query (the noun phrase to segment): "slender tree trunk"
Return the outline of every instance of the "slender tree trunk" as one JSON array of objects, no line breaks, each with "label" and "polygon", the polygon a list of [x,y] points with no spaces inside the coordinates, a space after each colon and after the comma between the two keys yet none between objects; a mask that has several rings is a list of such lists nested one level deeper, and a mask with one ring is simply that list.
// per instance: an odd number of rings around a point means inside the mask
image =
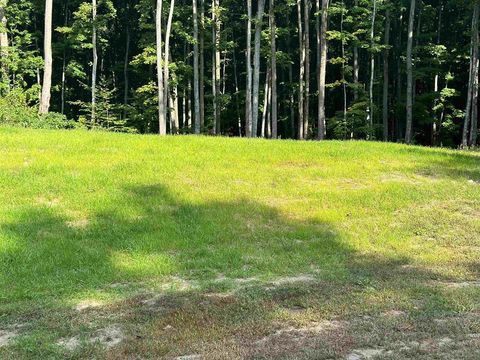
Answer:
[{"label": "slender tree trunk", "polygon": [[[170,91],[169,87],[170,85],[170,81],[169,64],[171,55],[170,54],[170,41],[172,25],[174,10],[175,0],[171,0],[170,3],[169,13],[166,30],[165,37],[165,52],[163,61],[164,71],[164,99],[170,99]],[[167,114],[173,103],[169,102],[170,106],[164,106],[164,116],[167,120]],[[170,121],[172,125],[173,123],[170,113]],[[174,129],[171,129],[172,134]]]},{"label": "slender tree trunk", "polygon": [[53,0],[45,0],[45,12],[44,35],[44,68],[42,90],[40,101],[39,110],[39,114],[44,114],[48,113],[50,105],[51,89],[52,67],[53,63],[52,54],[52,22]]},{"label": "slender tree trunk", "polygon": [[369,134],[366,138],[370,139],[374,133],[373,129],[374,121],[374,101],[373,96],[375,69],[375,58],[374,47],[375,43],[374,42],[376,14],[376,0],[373,0],[373,7],[371,27],[370,38],[371,42],[370,47],[370,72],[369,95],[369,111],[368,115],[369,119]]},{"label": "slender tree trunk", "polygon": [[126,119],[127,115],[128,96],[129,92],[129,73],[128,69],[129,61],[130,39],[130,28],[128,24],[126,27],[126,36],[125,49],[124,66],[123,70],[124,80],[124,96],[123,103],[124,107],[123,114],[123,118]]},{"label": "slender tree trunk", "polygon": [[252,136],[256,138],[258,131],[258,123],[259,101],[259,91],[260,69],[261,34],[264,11],[265,0],[258,0],[258,6],[255,27],[254,50],[253,82],[252,105]]},{"label": "slender tree trunk", "polygon": [[[359,77],[359,61],[358,46],[357,42],[354,43],[353,52],[353,79],[354,87],[353,91],[354,95],[354,102],[358,101]],[[355,0],[354,5],[356,7],[358,7],[358,0]]]},{"label": "slender tree trunk", "polygon": [[310,88],[310,25],[310,16],[311,0],[304,0],[304,42],[305,64],[305,94],[303,115],[304,119],[303,138],[308,138],[309,124],[309,110]]},{"label": "slender tree trunk", "polygon": [[91,87],[91,122],[94,127],[96,120],[96,86],[98,61],[97,42],[97,28],[96,24],[97,12],[97,0],[92,0],[92,57],[93,59],[92,64]]},{"label": "slender tree trunk", "polygon": [[328,18],[328,14],[329,0],[322,0],[321,15],[320,44],[320,68],[318,69],[319,73],[318,106],[318,140],[323,140],[326,135],[326,127],[325,104],[325,84],[326,76],[327,54],[327,40]]},{"label": "slender tree trunk", "polygon": [[476,2],[474,12],[475,22],[473,38],[473,75],[472,102],[472,113],[470,134],[469,143],[470,146],[476,146],[477,142],[478,130],[478,99],[479,77],[479,27],[478,18],[480,11],[480,3]]},{"label": "slender tree trunk", "polygon": [[193,58],[194,82],[193,84],[194,88],[194,102],[195,124],[195,134],[200,134],[201,130],[200,108],[199,89],[199,46],[198,42],[199,38],[198,33],[198,17],[197,0],[193,0],[193,20],[194,42],[194,54]]},{"label": "slender tree trunk", "polygon": [[265,137],[267,126],[268,117],[267,116],[269,104],[270,92],[271,91],[270,84],[271,79],[270,76],[270,69],[267,69],[265,81],[264,96],[264,101],[262,114],[261,133],[261,137]]},{"label": "slender tree trunk", "polygon": [[412,131],[413,109],[413,67],[412,58],[413,36],[414,23],[415,13],[415,0],[410,0],[410,9],[408,30],[407,51],[406,59],[407,63],[407,88],[406,111],[406,122],[405,143],[410,144],[412,140]]},{"label": "slender tree trunk", "polygon": [[157,0],[156,15],[156,53],[157,57],[156,61],[157,69],[158,102],[159,131],[160,136],[166,135],[166,123],[165,112],[166,102],[164,88],[164,73],[162,65],[163,54],[162,47],[162,14],[163,0]]},{"label": "slender tree trunk", "polygon": [[220,110],[219,97],[220,93],[221,73],[221,64],[220,41],[220,32],[221,26],[219,16],[219,0],[212,0],[212,39],[214,50],[212,61],[212,81],[213,99],[214,119],[213,130],[214,134],[220,134]]},{"label": "slender tree trunk", "polygon": [[252,103],[252,67],[251,60],[252,56],[251,51],[252,51],[251,47],[252,17],[252,0],[247,0],[247,27],[246,50],[246,71],[247,75],[246,98],[245,105],[246,103],[246,113],[245,117],[246,127],[246,137],[252,137],[253,133],[252,128],[253,124]]},{"label": "slender tree trunk", "polygon": [[306,55],[305,40],[303,31],[302,16],[302,0],[297,0],[298,31],[299,45],[300,52],[299,71],[299,82],[298,105],[298,139],[304,139],[304,126],[305,122],[304,115],[305,84],[305,61]]},{"label": "slender tree trunk", "polygon": [[467,147],[472,137],[471,133],[469,138],[468,132],[474,128],[473,124],[474,120],[472,115],[477,115],[477,110],[473,110],[474,106],[477,106],[478,84],[478,31],[479,3],[476,1],[472,18],[470,61],[470,71],[468,89],[467,102],[464,125],[462,135],[462,147]]},{"label": "slender tree trunk", "polygon": [[205,48],[204,44],[205,30],[205,0],[200,0],[200,22],[199,55],[199,67],[200,65],[199,74],[199,91],[200,113],[200,127],[203,128],[205,127],[205,65]]},{"label": "slender tree trunk", "polygon": [[386,11],[385,28],[385,37],[384,41],[385,45],[383,60],[383,104],[382,108],[383,126],[383,140],[388,142],[389,126],[389,110],[388,106],[389,102],[389,56],[390,34],[390,10],[388,7]]},{"label": "slender tree trunk", "polygon": [[239,95],[238,73],[237,68],[236,52],[235,48],[232,49],[233,61],[234,80],[235,86],[235,103],[237,116],[238,132],[239,137],[242,137],[242,124],[241,120],[239,103],[240,101],[238,94]]},{"label": "slender tree trunk", "polygon": [[9,80],[8,67],[5,60],[9,54],[9,43],[7,31],[7,20],[5,12],[7,4],[7,0],[1,0],[0,3],[0,58],[2,61],[1,66],[2,74],[2,78],[5,83],[9,85]]},{"label": "slender tree trunk", "polygon": [[276,53],[276,30],[275,9],[275,5],[274,0],[270,0],[270,18],[271,52],[271,110],[272,132],[272,138],[277,140],[278,134],[278,124],[277,113],[278,109],[277,100],[277,76]]},{"label": "slender tree trunk", "polygon": [[[432,124],[432,144],[433,146],[437,145],[438,141],[438,131],[441,125],[438,120],[438,114],[435,109],[438,103],[438,97],[434,101],[434,120]],[[437,37],[437,45],[440,45],[441,35],[441,30],[443,10],[443,1],[440,2],[438,13]],[[437,72],[434,78],[434,91],[437,96],[439,96],[438,91],[439,93],[439,73]]]}]

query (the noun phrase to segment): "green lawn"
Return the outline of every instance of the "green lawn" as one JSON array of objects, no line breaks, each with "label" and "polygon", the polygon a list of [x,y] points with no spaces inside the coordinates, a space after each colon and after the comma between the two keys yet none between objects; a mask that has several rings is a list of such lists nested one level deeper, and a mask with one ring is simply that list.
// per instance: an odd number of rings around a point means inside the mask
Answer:
[{"label": "green lawn", "polygon": [[0,359],[172,359],[187,355],[194,359],[480,359],[480,153],[365,142],[295,142],[183,136],[161,137],[78,131],[42,131],[0,128]]}]

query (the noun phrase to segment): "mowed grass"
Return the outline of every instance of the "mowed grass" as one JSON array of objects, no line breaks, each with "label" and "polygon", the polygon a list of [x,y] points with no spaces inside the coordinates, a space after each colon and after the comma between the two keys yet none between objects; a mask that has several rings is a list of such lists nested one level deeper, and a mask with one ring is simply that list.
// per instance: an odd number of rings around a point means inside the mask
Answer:
[{"label": "mowed grass", "polygon": [[431,359],[479,359],[480,351],[480,153],[367,142],[307,142],[255,140],[189,136],[161,137],[78,131],[43,131],[0,128],[0,359],[174,358],[184,356],[208,359]]}]

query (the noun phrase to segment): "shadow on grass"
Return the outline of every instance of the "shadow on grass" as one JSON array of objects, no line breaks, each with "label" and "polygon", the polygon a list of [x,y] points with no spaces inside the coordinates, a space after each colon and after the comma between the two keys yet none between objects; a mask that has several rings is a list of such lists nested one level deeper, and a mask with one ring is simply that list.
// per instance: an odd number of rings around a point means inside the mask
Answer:
[{"label": "shadow on grass", "polygon": [[371,277],[371,269],[375,268],[378,275],[379,263],[388,262],[387,268],[408,264],[409,259],[371,259],[355,253],[332,224],[286,218],[275,209],[249,201],[200,203],[195,204],[180,200],[163,186],[158,184],[125,189],[112,208],[107,208],[86,218],[70,218],[56,208],[39,204],[26,209],[15,216],[15,222],[2,226],[1,230],[7,242],[0,255],[0,301],[7,306],[23,300],[64,300],[75,295],[105,288],[112,284],[134,282],[171,276],[200,280],[213,280],[219,278],[255,278],[261,281],[268,281],[277,277],[313,273],[323,280],[349,281],[353,277]]}]

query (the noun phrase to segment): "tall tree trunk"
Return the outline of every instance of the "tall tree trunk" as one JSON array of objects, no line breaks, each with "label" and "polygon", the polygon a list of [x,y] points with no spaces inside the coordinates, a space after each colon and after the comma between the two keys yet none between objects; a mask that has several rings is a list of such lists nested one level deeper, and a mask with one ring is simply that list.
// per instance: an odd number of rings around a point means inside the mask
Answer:
[{"label": "tall tree trunk", "polygon": [[164,73],[162,65],[163,54],[162,47],[162,14],[163,0],[157,0],[156,13],[156,53],[157,57],[156,61],[157,69],[158,102],[159,131],[159,135],[166,135],[166,123],[165,112],[166,102],[164,88]]},{"label": "tall tree trunk", "polygon": [[97,12],[97,0],[92,0],[92,57],[93,59],[92,63],[91,86],[91,122],[94,127],[96,120],[96,86],[98,61],[97,42],[97,28],[96,24]]},{"label": "tall tree trunk", "polygon": [[51,89],[52,67],[53,63],[52,54],[52,22],[53,0],[45,0],[45,11],[44,34],[44,68],[42,90],[40,101],[39,110],[39,114],[44,114],[48,113],[50,105]]},{"label": "tall tree trunk", "polygon": [[252,67],[251,60],[252,56],[251,51],[252,51],[251,47],[252,17],[252,0],[247,0],[247,27],[246,50],[246,77],[247,75],[246,84],[246,102],[245,100],[246,108],[245,110],[246,134],[247,137],[252,137],[252,127],[253,123],[252,110]]},{"label": "tall tree trunk", "polygon": [[383,126],[383,140],[388,142],[389,126],[389,110],[388,106],[389,102],[389,54],[390,32],[390,10],[388,7],[386,11],[385,28],[385,34],[384,42],[385,46],[383,60],[383,104],[382,108]]},{"label": "tall tree trunk", "polygon": [[[472,134],[468,135],[469,130],[473,130],[474,126],[476,131],[476,119],[474,120],[473,115],[477,116],[477,109],[474,110],[474,107],[477,107],[478,85],[478,31],[479,3],[476,1],[474,8],[472,19],[470,61],[470,71],[468,88],[467,103],[463,130],[462,135],[462,147],[468,146],[470,140],[472,140]],[[474,121],[475,125],[473,125]]]},{"label": "tall tree trunk", "polygon": [[[436,110],[434,110],[434,115],[434,120],[432,124],[432,145],[434,146],[438,144],[438,132],[441,125],[438,120],[438,114]],[[437,45],[440,45],[441,37],[441,30],[443,10],[443,1],[440,2],[438,9],[438,14],[437,37]],[[439,89],[439,78],[440,76],[438,71],[434,78],[434,91],[436,95],[436,99],[434,101],[434,109],[435,109],[438,103]]]},{"label": "tall tree trunk", "polygon": [[212,0],[212,41],[214,49],[212,61],[212,79],[213,105],[214,115],[213,134],[220,134],[220,110],[219,97],[220,93],[221,71],[220,37],[220,32],[221,26],[219,16],[219,0]]},{"label": "tall tree trunk", "polygon": [[477,1],[475,5],[474,16],[476,20],[475,23],[473,38],[474,43],[473,50],[473,65],[474,63],[473,72],[473,77],[472,100],[472,113],[470,134],[469,143],[470,146],[476,146],[477,142],[478,130],[478,105],[479,71],[479,27],[478,18],[480,11],[480,5]]},{"label": "tall tree trunk", "polygon": [[[169,66],[170,60],[170,41],[172,25],[174,10],[175,0],[171,0],[170,3],[169,13],[166,30],[165,37],[165,49],[163,62],[164,72],[164,99],[170,99],[170,88],[169,90],[170,80]],[[164,116],[167,120],[167,114],[168,110],[174,104],[169,102],[170,106],[164,106]],[[170,122],[173,123],[172,120],[170,113]],[[172,134],[174,129],[171,129]]]},{"label": "tall tree trunk", "polygon": [[262,114],[261,133],[261,137],[265,137],[267,133],[267,128],[268,116],[267,116],[269,104],[270,94],[271,89],[270,84],[271,80],[270,73],[270,69],[267,69],[266,74],[265,82],[264,95],[264,101]]},{"label": "tall tree trunk", "polygon": [[232,49],[233,61],[234,80],[235,88],[235,103],[237,116],[238,132],[239,137],[242,137],[242,124],[241,120],[239,103],[240,101],[238,94],[239,95],[238,73],[237,69],[236,50],[235,48]]},{"label": "tall tree trunk", "polygon": [[275,9],[275,5],[274,0],[270,0],[270,24],[271,46],[270,57],[271,55],[271,106],[272,138],[277,140],[278,134],[278,125],[277,113],[278,109],[277,100],[277,75],[276,52],[276,30]]},{"label": "tall tree trunk", "polygon": [[200,127],[204,129],[205,123],[205,80],[205,50],[204,42],[205,32],[205,0],[200,0],[200,18],[199,51],[199,91],[200,113]]},{"label": "tall tree trunk", "polygon": [[[343,37],[344,24],[345,4],[342,0],[341,18],[340,25],[340,31],[342,35],[341,42],[341,54],[342,58],[341,73],[342,80],[343,100],[343,124],[347,125],[347,93],[345,73],[345,65],[346,61],[345,56],[345,41]],[[346,138],[347,134],[345,132],[344,137]]]},{"label": "tall tree trunk", "polygon": [[2,61],[1,68],[3,81],[7,84],[9,84],[9,80],[8,67],[4,61],[7,57],[9,53],[9,43],[7,31],[7,20],[5,12],[7,4],[7,0],[0,0],[0,58]]},{"label": "tall tree trunk", "polygon": [[126,28],[126,38],[125,47],[124,66],[123,70],[124,80],[124,96],[123,103],[124,107],[123,114],[123,118],[126,119],[127,115],[128,96],[129,92],[129,73],[128,69],[129,61],[130,39],[130,27],[127,23]]},{"label": "tall tree trunk", "polygon": [[326,127],[325,104],[325,84],[326,76],[327,54],[327,40],[328,18],[328,14],[329,0],[322,0],[321,15],[320,44],[320,67],[318,70],[319,74],[318,95],[318,139],[323,140],[326,135]]},{"label": "tall tree trunk", "polygon": [[[353,79],[354,87],[353,91],[354,95],[354,99],[355,103],[358,99],[359,81],[359,61],[358,46],[357,42],[354,43],[353,52]],[[356,7],[358,7],[358,0],[355,0],[354,5]]]},{"label": "tall tree trunk", "polygon": [[370,72],[369,95],[369,111],[368,115],[369,119],[369,134],[367,137],[369,140],[374,134],[373,128],[374,122],[374,101],[373,96],[375,65],[375,58],[374,47],[375,43],[374,42],[376,14],[376,0],[373,0],[373,8],[371,25],[370,40],[371,41],[370,48]]},{"label": "tall tree trunk", "polygon": [[305,122],[304,115],[304,109],[305,87],[305,60],[306,56],[305,51],[305,40],[303,31],[302,16],[302,0],[297,0],[297,6],[298,28],[299,47],[300,51],[299,53],[300,57],[299,62],[299,82],[298,105],[298,139],[304,139],[304,126]]},{"label": "tall tree trunk", "polygon": [[195,127],[195,134],[200,134],[201,130],[200,108],[199,89],[199,46],[198,42],[199,38],[198,33],[198,17],[197,0],[193,0],[193,21],[194,43],[193,70],[194,70],[194,81],[193,85],[194,89],[194,99]]},{"label": "tall tree trunk", "polygon": [[406,122],[405,143],[410,144],[412,140],[412,131],[413,109],[413,69],[412,56],[413,38],[413,34],[415,14],[415,0],[410,0],[410,9],[408,30],[407,49],[406,61],[407,69],[407,91],[406,98]]},{"label": "tall tree trunk", "polygon": [[258,124],[259,102],[259,90],[260,68],[261,35],[265,0],[258,0],[258,6],[255,27],[254,50],[253,82],[252,105],[252,136],[256,138],[258,131]]},{"label": "tall tree trunk", "polygon": [[310,16],[311,0],[304,0],[304,43],[305,65],[305,94],[303,115],[304,119],[303,134],[303,138],[308,138],[309,124],[309,109],[310,87],[310,25]]}]

